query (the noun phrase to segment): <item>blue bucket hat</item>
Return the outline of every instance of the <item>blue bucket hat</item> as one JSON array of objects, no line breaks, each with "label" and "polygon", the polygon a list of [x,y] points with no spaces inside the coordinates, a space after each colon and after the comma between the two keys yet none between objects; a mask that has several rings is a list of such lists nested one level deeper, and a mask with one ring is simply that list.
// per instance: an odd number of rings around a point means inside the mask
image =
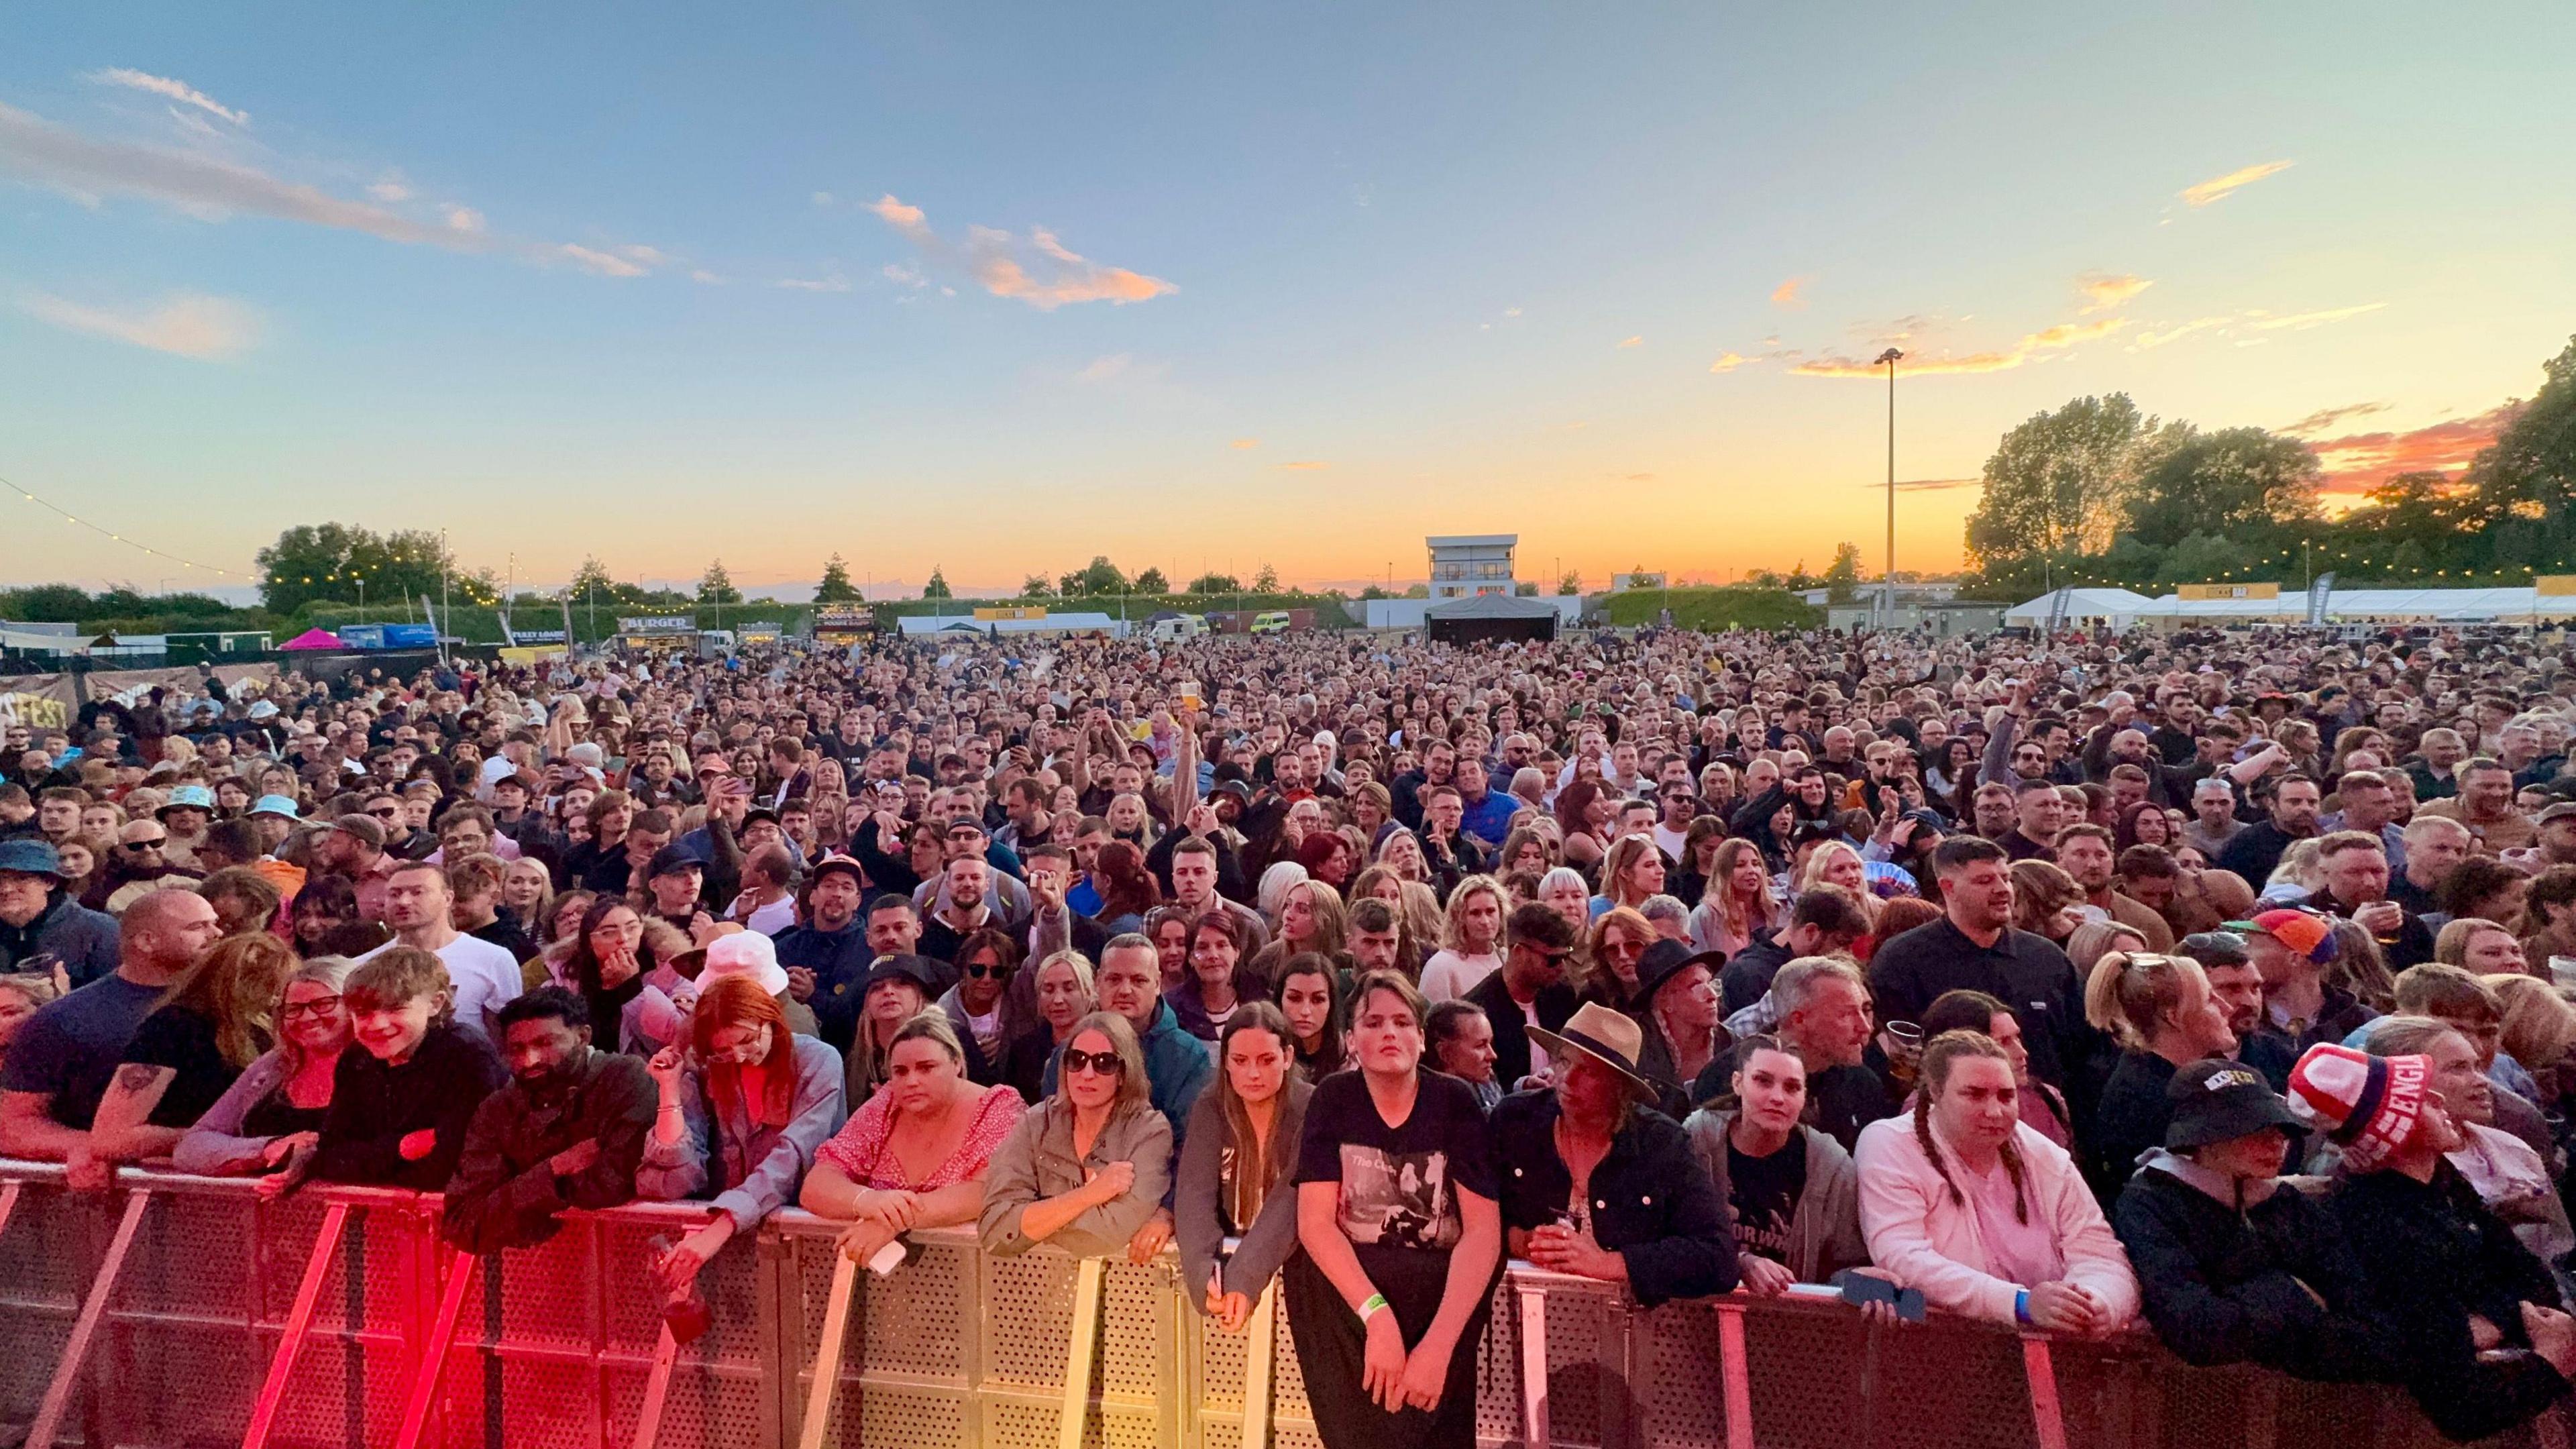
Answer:
[{"label": "blue bucket hat", "polygon": [[212,791],[206,787],[198,785],[184,785],[174,788],[169,797],[156,814],[176,808],[195,808],[211,813],[216,807]]},{"label": "blue bucket hat", "polygon": [[54,845],[42,839],[18,838],[0,842],[0,874],[19,874],[57,878],[61,876],[60,858]]},{"label": "blue bucket hat", "polygon": [[275,815],[291,820],[301,819],[300,812],[293,799],[280,795],[268,795],[260,798],[249,813],[253,815]]}]

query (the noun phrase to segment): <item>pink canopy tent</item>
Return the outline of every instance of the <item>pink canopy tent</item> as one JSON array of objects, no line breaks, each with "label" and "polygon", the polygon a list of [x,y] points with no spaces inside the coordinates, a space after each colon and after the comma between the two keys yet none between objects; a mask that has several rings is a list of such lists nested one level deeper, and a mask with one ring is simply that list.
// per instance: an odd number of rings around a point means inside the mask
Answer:
[{"label": "pink canopy tent", "polygon": [[342,640],[325,629],[314,628],[288,641],[279,647],[284,650],[312,650],[337,649],[345,647]]}]

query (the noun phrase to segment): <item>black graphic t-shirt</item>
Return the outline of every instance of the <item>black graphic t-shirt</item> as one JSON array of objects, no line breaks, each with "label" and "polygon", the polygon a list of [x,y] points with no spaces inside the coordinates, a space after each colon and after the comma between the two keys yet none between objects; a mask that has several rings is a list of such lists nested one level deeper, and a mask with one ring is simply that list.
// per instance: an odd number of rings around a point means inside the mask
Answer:
[{"label": "black graphic t-shirt", "polygon": [[1736,1147],[1730,1136],[1727,1144],[1729,1201],[1736,1218],[1735,1236],[1738,1248],[1786,1266],[1792,1219],[1806,1183],[1807,1152],[1804,1134],[1792,1134],[1786,1146],[1766,1157],[1749,1156]]},{"label": "black graphic t-shirt", "polygon": [[1390,1128],[1379,1115],[1361,1071],[1337,1073],[1317,1086],[1307,1111],[1296,1182],[1338,1182],[1340,1189],[1337,1222],[1357,1247],[1426,1249],[1446,1253],[1460,1238],[1459,1190],[1493,1198],[1498,1190],[1482,1113],[1466,1083],[1434,1072],[1421,1072],[1414,1109],[1403,1123]]}]

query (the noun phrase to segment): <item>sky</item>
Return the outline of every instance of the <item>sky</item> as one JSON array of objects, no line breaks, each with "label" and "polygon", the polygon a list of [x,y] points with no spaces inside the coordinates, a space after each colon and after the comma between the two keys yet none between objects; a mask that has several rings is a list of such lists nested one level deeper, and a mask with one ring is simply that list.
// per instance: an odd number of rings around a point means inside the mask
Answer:
[{"label": "sky", "polygon": [[1883,559],[1889,418],[1882,349],[1895,346],[1899,568],[1956,570],[1980,465],[2006,428],[2075,396],[2123,390],[2160,417],[2300,430],[2348,496],[2395,467],[2461,464],[2576,327],[2576,192],[2566,184],[2576,7],[2324,5],[1401,6],[132,5],[17,9],[0,29],[0,480],[0,582],[239,587],[258,548],[296,522],[445,530],[461,563],[543,588],[595,555],[618,577],[692,581],[717,557],[742,587],[796,597],[835,550],[882,596],[915,590],[935,565],[962,594],[1090,560],[1343,586],[1424,576],[1424,534],[1517,532],[1524,579],[1654,568],[1709,582],[1827,561],[1841,540]]}]

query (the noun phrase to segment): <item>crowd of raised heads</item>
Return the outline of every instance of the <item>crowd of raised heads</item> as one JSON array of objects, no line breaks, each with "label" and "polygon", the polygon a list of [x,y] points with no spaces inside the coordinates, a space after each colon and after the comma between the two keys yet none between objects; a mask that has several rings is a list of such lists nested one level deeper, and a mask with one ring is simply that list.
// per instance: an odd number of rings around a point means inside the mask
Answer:
[{"label": "crowd of raised heads", "polygon": [[846,1224],[843,1250],[890,1273],[914,1229],[971,1227],[989,1252],[1177,1257],[1195,1306],[1233,1332],[1278,1283],[1326,1445],[1470,1444],[1478,1341],[1506,1257],[1623,1286],[1640,1303],[1827,1283],[1888,1320],[1936,1312],[2088,1339],[2151,1331],[2182,1359],[2405,1387],[2445,1434],[2472,1439],[2565,1407],[2576,1363],[2566,1179],[2576,1083],[2576,655],[2526,633],[2279,631],[1973,638],[1648,631],[1465,649],[1355,633],[1155,643],[961,638],[727,657],[624,656],[164,688],[54,724],[8,724],[0,797],[0,1156],[62,1162],[75,1189],[104,1188],[120,1163],[252,1177],[268,1196],[329,1180],[439,1191],[451,1242],[488,1253],[545,1240],[565,1211],[647,1198],[704,1205],[652,1264],[674,1326],[703,1320],[702,1265],[789,1204]]}]

